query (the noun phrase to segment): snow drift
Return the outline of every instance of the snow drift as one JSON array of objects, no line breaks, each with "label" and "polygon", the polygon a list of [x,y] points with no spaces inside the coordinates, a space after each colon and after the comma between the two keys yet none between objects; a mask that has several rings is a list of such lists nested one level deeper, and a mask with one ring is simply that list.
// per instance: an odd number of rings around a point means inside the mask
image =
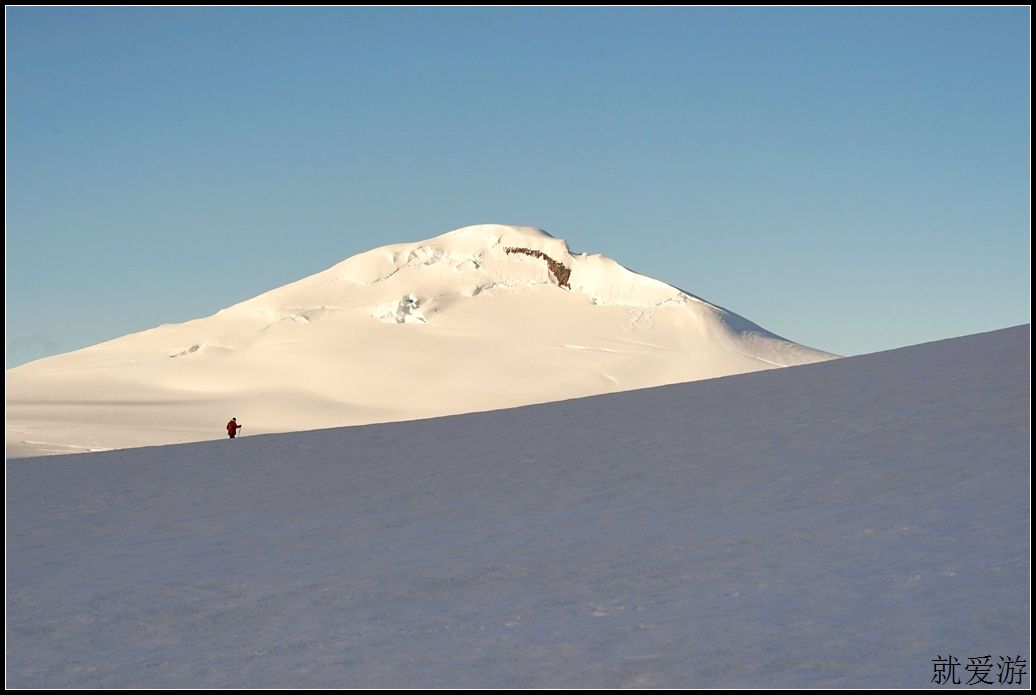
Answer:
[{"label": "snow drift", "polygon": [[222,425],[233,415],[244,425],[244,435],[413,419],[510,407],[703,379],[826,360],[835,356],[782,339],[745,319],[672,286],[631,271],[602,255],[571,254],[565,241],[533,228],[480,224],[421,242],[388,246],[354,256],[325,271],[225,309],[212,316],[176,325],[165,325],[82,350],[33,362],[7,371],[7,452],[13,456],[65,453],[202,440],[223,436]]}]

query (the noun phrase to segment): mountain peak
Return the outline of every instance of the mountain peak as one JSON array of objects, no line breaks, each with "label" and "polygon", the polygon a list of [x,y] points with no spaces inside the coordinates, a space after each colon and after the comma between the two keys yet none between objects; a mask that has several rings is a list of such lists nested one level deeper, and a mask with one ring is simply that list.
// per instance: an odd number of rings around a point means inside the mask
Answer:
[{"label": "mountain peak", "polygon": [[634,272],[601,255],[571,254],[566,242],[536,228],[487,224],[466,227],[423,241],[386,246],[353,256],[322,272],[265,293],[206,318],[145,331],[82,350],[34,362],[8,371],[8,449],[18,454],[79,451],[216,438],[229,414],[239,416],[247,434],[402,420],[501,408],[714,377],[830,359],[831,355],[787,341],[741,317],[668,284]]}]

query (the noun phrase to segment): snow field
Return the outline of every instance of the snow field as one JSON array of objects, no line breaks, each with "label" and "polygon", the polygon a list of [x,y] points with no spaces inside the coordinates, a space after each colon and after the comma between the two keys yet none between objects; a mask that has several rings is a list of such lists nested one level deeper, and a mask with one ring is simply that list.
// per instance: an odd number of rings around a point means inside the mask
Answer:
[{"label": "snow field", "polygon": [[1029,326],[823,363],[513,409],[415,421],[187,444],[7,461],[7,686],[16,687],[925,687],[936,656],[1029,655]]}]

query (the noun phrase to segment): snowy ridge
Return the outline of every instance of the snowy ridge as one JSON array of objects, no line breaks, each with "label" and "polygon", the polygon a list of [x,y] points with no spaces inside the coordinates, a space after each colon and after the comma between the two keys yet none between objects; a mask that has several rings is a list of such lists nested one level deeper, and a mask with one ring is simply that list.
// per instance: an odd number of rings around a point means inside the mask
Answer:
[{"label": "snowy ridge", "polygon": [[420,242],[390,245],[354,256],[322,272],[241,302],[206,318],[157,328],[8,370],[8,455],[194,441],[222,436],[222,423],[235,415],[244,426],[243,435],[412,419],[511,407],[821,361],[834,356],[783,339],[745,319],[672,286],[634,272],[601,255],[572,254],[566,242],[535,228],[478,224]]}]

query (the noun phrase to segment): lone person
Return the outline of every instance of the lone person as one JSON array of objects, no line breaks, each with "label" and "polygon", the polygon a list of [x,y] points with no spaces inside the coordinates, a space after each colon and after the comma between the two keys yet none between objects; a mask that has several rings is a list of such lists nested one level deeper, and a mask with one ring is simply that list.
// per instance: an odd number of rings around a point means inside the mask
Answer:
[{"label": "lone person", "polygon": [[226,427],[230,439],[232,439],[236,437],[237,430],[242,428],[242,425],[240,425],[236,422],[236,418],[232,418],[228,423]]}]

